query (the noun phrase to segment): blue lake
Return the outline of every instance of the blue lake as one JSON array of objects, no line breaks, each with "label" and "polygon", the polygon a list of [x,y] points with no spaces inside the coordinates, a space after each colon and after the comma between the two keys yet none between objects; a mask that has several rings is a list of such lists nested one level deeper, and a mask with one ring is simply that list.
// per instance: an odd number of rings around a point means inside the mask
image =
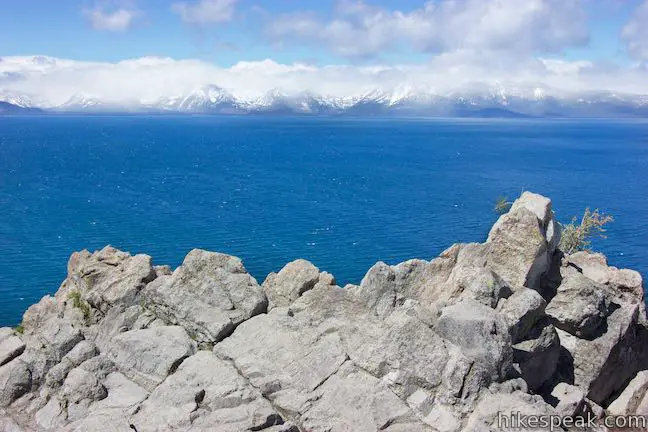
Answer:
[{"label": "blue lake", "polygon": [[238,255],[259,282],[291,260],[303,257],[335,275],[339,283],[358,283],[368,268],[380,259],[393,264],[414,257],[431,259],[454,242],[483,241],[497,216],[492,209],[499,194],[514,198],[524,189],[551,196],[558,219],[566,222],[590,205],[615,216],[605,240],[595,242],[594,248],[607,254],[610,264],[637,269],[648,276],[648,121],[552,120],[430,120],[228,117],[43,117],[0,117],[0,326],[18,324],[25,309],[45,294],[54,293],[65,276],[67,259],[73,250],[102,248],[106,243],[133,253],[149,253],[156,263],[177,266],[188,251],[197,247]]}]

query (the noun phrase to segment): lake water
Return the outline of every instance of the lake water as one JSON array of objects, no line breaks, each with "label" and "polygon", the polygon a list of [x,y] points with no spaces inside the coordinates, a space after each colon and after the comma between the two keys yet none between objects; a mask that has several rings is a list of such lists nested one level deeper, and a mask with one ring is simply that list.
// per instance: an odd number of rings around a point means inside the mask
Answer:
[{"label": "lake water", "polygon": [[152,255],[155,263],[177,266],[188,251],[196,247],[238,255],[258,281],[299,256],[334,274],[340,284],[357,283],[376,260],[397,263],[413,257],[431,259],[454,242],[483,241],[496,217],[492,209],[498,195],[516,196],[525,189],[551,196],[558,219],[565,222],[588,206],[600,208],[616,217],[605,240],[595,242],[595,248],[606,253],[612,265],[634,268],[648,276],[648,121],[500,120],[422,120],[311,118],[211,117],[60,117],[0,117],[0,326],[18,324],[25,309],[45,294],[54,293],[64,278],[69,253],[85,248],[94,250],[109,244],[127,251]]}]

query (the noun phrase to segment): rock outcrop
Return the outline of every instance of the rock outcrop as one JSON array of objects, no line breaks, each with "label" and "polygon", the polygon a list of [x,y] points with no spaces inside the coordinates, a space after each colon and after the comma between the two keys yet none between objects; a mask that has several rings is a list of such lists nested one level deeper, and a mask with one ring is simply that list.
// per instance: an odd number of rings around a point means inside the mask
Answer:
[{"label": "rock outcrop", "polygon": [[392,266],[380,262],[373,266],[358,285],[337,286],[334,277],[302,259],[290,263],[259,285],[236,257],[200,250],[191,251],[176,270],[154,265],[147,255],[132,255],[109,247],[94,253],[83,251],[70,256],[68,276],[54,296],[47,296],[26,311],[20,330],[0,328],[0,429],[10,431],[265,431],[269,432],[342,431],[495,431],[502,428],[501,417],[512,414],[607,415],[648,414],[648,328],[640,274],[608,266],[604,256],[583,251],[566,257],[559,249],[560,225],[554,220],[550,199],[526,191],[494,225],[484,243],[456,244],[431,261],[416,259]]}]

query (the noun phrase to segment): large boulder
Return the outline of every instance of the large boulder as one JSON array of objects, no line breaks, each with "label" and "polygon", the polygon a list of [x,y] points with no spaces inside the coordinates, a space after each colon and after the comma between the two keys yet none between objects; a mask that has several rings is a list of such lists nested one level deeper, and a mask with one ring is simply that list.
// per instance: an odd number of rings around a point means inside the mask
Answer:
[{"label": "large boulder", "polygon": [[386,315],[407,299],[415,300],[425,307],[435,309],[465,300],[473,300],[491,308],[495,308],[499,300],[510,295],[511,289],[492,269],[487,266],[489,247],[481,244],[472,243],[470,244],[456,244],[444,251],[436,258],[430,261],[415,259],[393,266],[380,262],[374,265],[367,273],[356,290],[356,296],[380,316]]},{"label": "large boulder", "polygon": [[149,396],[149,392],[135,383],[119,372],[111,372],[102,379],[102,385],[107,389],[107,394],[105,398],[93,404],[90,410],[92,414],[98,413],[103,414],[112,412],[120,416],[129,415],[139,410],[139,405]]},{"label": "large boulder", "polygon": [[15,335],[13,330],[9,328],[0,328],[0,366],[4,365],[18,356],[23,353],[26,347],[25,343],[16,335]]},{"label": "large boulder", "polygon": [[[389,423],[391,430],[426,430],[426,424],[432,427],[439,418],[455,418],[459,424],[463,415],[458,406],[469,405],[478,397],[481,389],[487,387],[493,373],[475,359],[463,353],[463,349],[440,336],[421,320],[426,310],[410,299],[386,312],[380,303],[368,302],[365,290],[360,287],[341,288],[321,285],[305,293],[289,307],[277,307],[267,314],[256,316],[240,325],[231,336],[216,345],[213,351],[219,356],[233,362],[239,372],[295,423],[305,425],[307,430],[334,430],[344,424],[354,425],[361,430],[372,430]],[[374,415],[374,404],[379,404],[382,414],[375,413],[377,423],[367,422],[367,415]],[[434,400],[443,402],[447,412],[433,405]],[[332,412],[341,412],[342,418],[331,418]],[[390,409],[383,408],[383,400],[389,401]],[[476,302],[477,307],[493,310]]]},{"label": "large boulder", "polygon": [[487,243],[489,247],[488,254],[488,264],[513,288],[524,286],[535,289],[539,289],[543,278],[548,271],[551,263],[552,256],[556,250],[560,239],[560,225],[554,221],[551,200],[543,196],[529,192],[524,192],[512,205],[509,211],[498,219],[489,232]]},{"label": "large boulder", "polygon": [[320,432],[338,430],[345,430],[361,432],[370,432],[378,430],[404,430],[432,431],[432,429],[424,426],[416,417],[403,401],[388,389],[386,385],[376,378],[347,362],[318,388],[311,408],[302,416],[301,421],[307,431]]},{"label": "large boulder", "polygon": [[326,327],[312,327],[305,324],[303,320],[283,308],[274,308],[270,314],[257,316],[241,324],[232,335],[215,346],[214,352],[223,358],[233,360],[237,370],[277,406],[285,412],[299,414],[305,410],[312,393],[347,360],[347,356],[338,332],[328,332]]},{"label": "large boulder", "polygon": [[72,350],[77,344],[84,340],[83,332],[63,315],[63,305],[51,297],[47,296],[38,304],[31,307],[25,312],[23,320],[24,333],[22,337],[26,347],[23,353],[19,358],[28,365],[30,371],[32,383],[35,389],[44,383],[48,371],[62,360],[66,354]]},{"label": "large boulder", "polygon": [[113,339],[106,352],[107,357],[112,360],[120,372],[145,389],[151,390],[164,380],[186,358],[193,354],[196,349],[196,345],[181,326],[166,326],[149,329],[128,331],[117,336]]},{"label": "large boulder", "polygon": [[219,431],[250,430],[259,430],[272,425],[282,424],[284,420],[258,390],[250,386],[243,377],[239,375],[235,368],[208,351],[200,351],[183,362],[175,373],[167,379],[153,391],[130,421],[139,432],[170,430]]},{"label": "large boulder", "polygon": [[[597,255],[575,253],[579,266],[572,262],[573,255],[565,257],[560,268],[559,284],[546,309],[546,313],[557,328],[562,348],[558,371],[558,379],[574,384],[582,389],[589,400],[598,405],[606,406],[625,386],[630,379],[640,370],[648,368],[648,356],[645,348],[648,338],[643,294],[632,295],[624,288],[607,280],[598,273],[617,272],[616,268],[606,270]],[[584,271],[589,267],[595,266],[596,271]],[[595,278],[598,282],[589,278],[586,273]]]},{"label": "large boulder", "polygon": [[109,246],[101,250],[91,253],[86,250],[75,253],[70,257],[68,264],[68,276],[57,293],[57,299],[61,300],[67,298],[71,293],[76,292],[93,306],[103,312],[116,305],[132,306],[139,303],[139,295],[144,286],[157,277],[151,262],[151,257],[147,255],[137,255],[133,256]]},{"label": "large boulder", "polygon": [[435,332],[445,339],[459,346],[467,356],[474,359],[491,372],[492,378],[497,379],[506,378],[511,372],[513,353],[511,347],[511,341],[507,324],[504,320],[496,311],[473,300],[468,300],[443,308],[435,328]]},{"label": "large boulder", "polygon": [[525,288],[520,288],[506,300],[501,302],[498,308],[499,313],[503,316],[508,326],[509,332],[511,336],[511,340],[515,343],[522,341],[536,324],[540,320],[545,316],[546,301],[536,291]]},{"label": "large boulder", "polygon": [[0,408],[6,407],[25,394],[30,391],[32,382],[31,373],[27,364],[19,359],[16,359],[0,367]]},{"label": "large boulder", "polygon": [[253,316],[267,311],[267,300],[261,288],[253,277],[248,274],[239,258],[223,254],[195,249],[188,254],[180,267],[169,276],[162,276],[147,286],[145,290],[146,306],[166,322],[183,326],[198,342],[211,343],[217,342],[230,334],[236,326]]},{"label": "large boulder", "polygon": [[24,432],[23,428],[21,428],[19,424],[12,418],[8,416],[5,410],[0,409],[0,430],[4,432]]},{"label": "large boulder", "polygon": [[68,374],[71,370],[80,365],[87,360],[97,355],[98,353],[96,346],[92,343],[87,341],[81,341],[69,352],[62,358],[60,362],[51,368],[47,373],[45,379],[45,388],[43,389],[49,391],[57,389],[62,385]]},{"label": "large boulder", "polygon": [[606,322],[606,331],[600,335],[590,340],[581,338],[563,330],[557,329],[562,348],[558,371],[564,381],[573,383],[586,393],[587,398],[602,406],[606,406],[611,396],[623,388],[627,383],[641,367],[641,359],[636,355],[641,348],[637,333],[639,309],[639,305],[622,305],[608,316]]},{"label": "large boulder", "polygon": [[525,207],[521,207],[502,216],[490,231],[486,245],[488,246],[488,265],[512,287],[524,286],[535,289],[539,288],[541,279],[548,270],[551,262],[551,251],[546,239],[541,223],[535,213]]},{"label": "large boulder", "polygon": [[269,309],[278,306],[285,306],[289,305],[307,291],[312,289],[319,283],[326,285],[335,285],[335,280],[329,273],[320,273],[319,269],[309,262],[303,259],[299,259],[289,263],[285,266],[277,273],[270,273],[262,285],[264,291],[269,301]]},{"label": "large boulder", "polygon": [[606,287],[593,281],[575,270],[567,268],[556,294],[546,308],[546,312],[556,327],[581,338],[591,339],[605,330],[600,328],[605,324],[607,318],[613,310],[612,300]]},{"label": "large boulder", "polygon": [[584,393],[580,388],[563,382],[560,382],[551,390],[551,396],[556,402],[555,409],[558,414],[564,416],[574,416],[583,413],[586,402]]},{"label": "large boulder", "polygon": [[88,371],[82,368],[75,368],[69,373],[64,382],[60,392],[60,398],[64,403],[67,408],[67,420],[74,420],[84,418],[91,403],[98,400],[104,399],[107,395],[107,391],[105,387],[95,375]]},{"label": "large boulder", "polygon": [[544,383],[548,381],[553,375],[557,368],[560,356],[560,341],[557,333],[554,327],[545,319],[540,321],[525,337],[525,339],[516,343],[512,346],[513,350],[513,360],[518,367],[522,377],[528,384],[529,389],[536,391],[540,389]]},{"label": "large boulder", "polygon": [[632,380],[623,391],[607,408],[607,412],[612,415],[619,416],[633,414],[647,415],[647,412],[637,412],[640,405],[648,392],[648,371],[644,370],[639,372]]},{"label": "large boulder", "polygon": [[[427,401],[442,401],[450,406],[474,400],[481,389],[491,383],[491,371],[463,352],[462,348],[451,343],[437,334],[416,316],[416,308],[407,306],[394,312],[383,321],[375,321],[367,318],[342,328],[340,332],[344,347],[351,361],[374,376],[383,380],[395,394],[404,400],[415,404],[410,406],[422,417],[427,417],[431,408]],[[419,398],[421,402],[413,402]]]},{"label": "large boulder", "polygon": [[518,289],[513,295],[498,305],[498,310],[507,323],[512,342],[514,363],[530,389],[536,391],[553,376],[558,364],[560,349],[560,343],[557,333],[545,315],[546,301],[535,291],[524,287]]},{"label": "large boulder", "polygon": [[560,224],[554,220],[551,200],[548,198],[536,193],[524,191],[519,198],[514,201],[508,213],[514,213],[520,208],[525,208],[535,214],[538,219],[551,253],[555,251],[559,245],[561,234]]},{"label": "large boulder", "polygon": [[467,419],[465,426],[462,430],[468,432],[497,432],[509,429],[527,431],[538,431],[537,426],[528,427],[520,423],[519,419],[526,416],[555,416],[556,412],[551,406],[545,403],[539,395],[531,395],[519,390],[514,391],[484,392],[479,403]]},{"label": "large boulder", "polygon": [[605,285],[611,288],[618,294],[631,301],[638,303],[643,299],[644,294],[641,274],[633,270],[625,269],[620,269],[608,265],[606,257],[602,254],[585,251],[581,251],[567,256],[567,261],[581,271],[583,275],[599,284]]}]

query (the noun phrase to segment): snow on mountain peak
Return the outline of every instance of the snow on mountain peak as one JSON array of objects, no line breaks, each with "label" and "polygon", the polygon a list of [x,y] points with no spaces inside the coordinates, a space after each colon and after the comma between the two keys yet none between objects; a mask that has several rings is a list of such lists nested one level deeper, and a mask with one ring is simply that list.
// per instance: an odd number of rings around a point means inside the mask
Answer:
[{"label": "snow on mountain peak", "polygon": [[48,105],[29,95],[11,91],[0,91],[0,100],[20,107],[50,109],[58,111],[83,112],[109,111],[114,112],[176,112],[220,114],[270,113],[339,114],[348,112],[358,115],[385,115],[391,112],[408,115],[469,115],[484,110],[490,115],[494,113],[532,115],[567,115],[604,116],[610,113],[614,115],[648,115],[648,97],[606,92],[569,94],[556,91],[546,86],[520,83],[474,83],[443,92],[431,87],[410,82],[406,82],[390,87],[364,87],[354,95],[343,96],[317,93],[312,91],[288,92],[277,86],[263,92],[238,95],[214,83],[190,88],[186,91],[147,100],[127,100],[123,101],[107,100],[97,95],[87,94],[74,94],[62,103]]}]

